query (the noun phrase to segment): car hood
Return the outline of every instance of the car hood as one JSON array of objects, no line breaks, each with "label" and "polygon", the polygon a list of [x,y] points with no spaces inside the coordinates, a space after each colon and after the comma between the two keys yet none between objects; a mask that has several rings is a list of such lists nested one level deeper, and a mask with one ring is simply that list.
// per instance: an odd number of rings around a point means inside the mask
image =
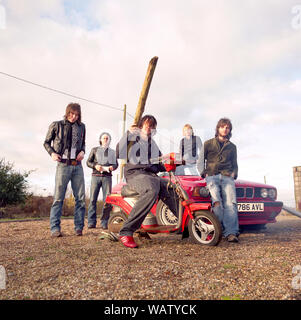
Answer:
[{"label": "car hood", "polygon": [[[193,188],[197,186],[206,186],[206,181],[199,176],[178,176],[184,189],[189,190],[190,188],[191,192]],[[273,186],[262,183],[254,182],[243,180],[238,179],[240,180],[235,180],[235,186],[238,187],[249,187],[270,188],[276,188]],[[124,182],[120,182],[112,188],[112,193],[120,193],[121,187],[127,183]],[[164,176],[164,178],[169,178],[166,176]]]}]

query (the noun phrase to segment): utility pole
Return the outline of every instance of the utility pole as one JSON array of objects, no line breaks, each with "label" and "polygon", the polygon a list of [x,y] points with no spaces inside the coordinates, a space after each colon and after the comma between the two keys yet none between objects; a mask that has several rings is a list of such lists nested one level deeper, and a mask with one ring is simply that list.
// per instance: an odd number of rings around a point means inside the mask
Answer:
[{"label": "utility pole", "polygon": [[149,64],[144,82],[140,96],[134,119],[134,125],[137,125],[142,116],[143,112],[144,112],[145,106],[146,101],[154,73],[158,59],[158,57],[154,57],[150,60]]},{"label": "utility pole", "polygon": [[[133,125],[138,125],[139,121],[141,118],[144,111],[147,98],[151,84],[154,73],[158,59],[157,55],[150,60],[147,71],[146,75],[141,92],[136,111],[134,119]],[[122,162],[120,170],[121,180],[123,179],[123,170],[127,159],[126,160],[122,160]],[[126,106],[125,104],[124,113],[124,122],[123,133],[125,133],[125,124],[126,110]],[[130,149],[130,145],[129,148],[127,149]]]},{"label": "utility pole", "polygon": [[127,107],[125,103],[123,113],[123,127],[122,134],[126,133],[125,132],[126,122],[126,114],[127,110],[126,112]]},{"label": "utility pole", "polygon": [[[123,121],[122,136],[125,134],[126,122],[126,111],[127,107],[125,103],[123,113]],[[120,179],[122,182],[124,174],[125,159],[122,159],[122,162],[120,168]]]}]

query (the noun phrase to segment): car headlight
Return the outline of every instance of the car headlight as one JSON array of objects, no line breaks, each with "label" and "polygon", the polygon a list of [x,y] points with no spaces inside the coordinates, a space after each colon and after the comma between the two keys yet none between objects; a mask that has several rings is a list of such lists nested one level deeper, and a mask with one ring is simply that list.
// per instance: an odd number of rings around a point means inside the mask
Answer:
[{"label": "car headlight", "polygon": [[260,193],[261,195],[261,197],[266,198],[268,197],[268,190],[266,188],[262,188]]},{"label": "car headlight", "polygon": [[268,192],[268,196],[273,199],[277,199],[276,198],[277,193],[275,189],[269,189]]},{"label": "car headlight", "polygon": [[196,187],[193,189],[193,193],[192,195],[196,197],[200,197],[198,196],[204,197],[208,197],[209,195],[209,191],[207,187]]}]

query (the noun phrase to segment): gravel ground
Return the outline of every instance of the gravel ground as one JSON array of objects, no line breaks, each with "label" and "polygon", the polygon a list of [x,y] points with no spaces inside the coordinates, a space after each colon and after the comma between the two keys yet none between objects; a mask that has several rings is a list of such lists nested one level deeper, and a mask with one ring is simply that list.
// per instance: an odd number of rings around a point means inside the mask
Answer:
[{"label": "gravel ground", "polygon": [[[112,299],[138,300],[142,299],[229,300],[301,300],[301,219],[290,215],[279,215],[277,223],[268,225],[265,231],[246,231],[240,235],[240,243],[229,243],[224,240],[216,247],[207,247],[194,244],[189,239],[181,240],[181,235],[167,235],[163,234],[151,235],[151,240],[136,238],[141,247],[137,249],[124,248],[119,242],[111,242],[106,239],[101,241],[99,229],[85,229],[82,237],[74,236],[73,220],[62,220],[63,238],[50,238],[49,220],[26,222],[18,222],[0,223],[0,265],[4,266],[7,276],[6,289],[0,290],[0,299],[22,300],[27,299],[43,300],[74,299],[99,299],[103,300]],[[293,273],[294,266],[300,266],[298,273]]]}]

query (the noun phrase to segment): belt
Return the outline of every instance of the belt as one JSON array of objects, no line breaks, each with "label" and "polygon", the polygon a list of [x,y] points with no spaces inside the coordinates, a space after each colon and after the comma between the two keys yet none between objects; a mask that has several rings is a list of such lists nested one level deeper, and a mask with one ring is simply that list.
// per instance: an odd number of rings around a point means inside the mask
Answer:
[{"label": "belt", "polygon": [[65,159],[61,159],[61,161],[59,162],[64,163],[68,165],[76,166],[81,164],[81,161]]},{"label": "belt", "polygon": [[111,177],[112,175],[113,174],[105,173],[107,174],[101,173],[92,173],[92,176],[105,177]]}]

